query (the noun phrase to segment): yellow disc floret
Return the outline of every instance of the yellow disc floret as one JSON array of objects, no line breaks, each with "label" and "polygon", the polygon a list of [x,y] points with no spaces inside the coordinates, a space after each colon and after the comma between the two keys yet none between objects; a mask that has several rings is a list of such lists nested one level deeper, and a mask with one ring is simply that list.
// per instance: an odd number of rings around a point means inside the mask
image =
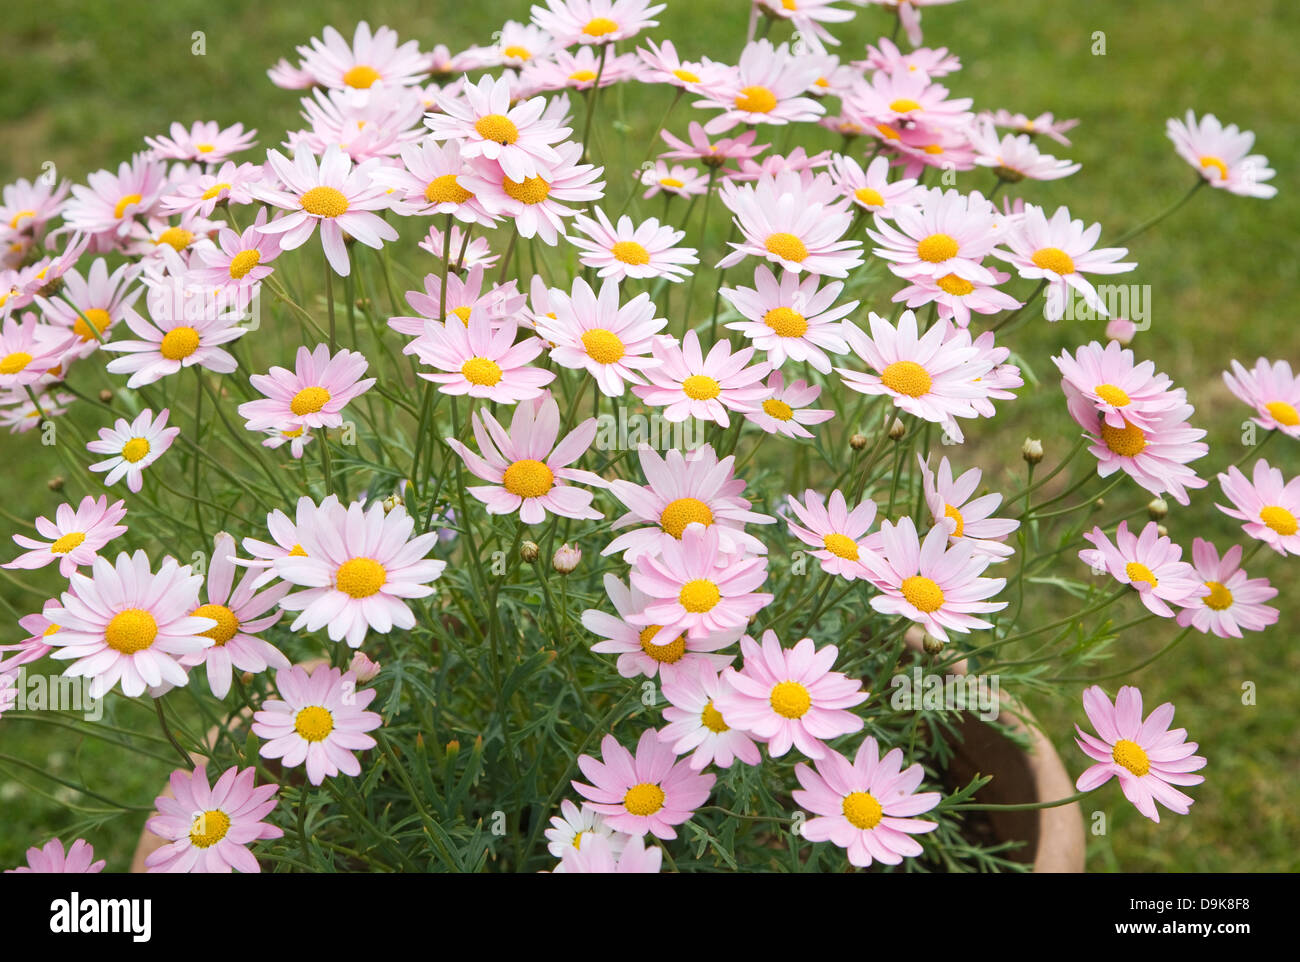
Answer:
[{"label": "yellow disc floret", "polygon": [[356,599],[368,597],[378,593],[387,580],[386,570],[379,562],[367,557],[356,557],[343,563],[336,572],[335,583],[339,590]]},{"label": "yellow disc floret", "polygon": [[111,648],[121,653],[130,655],[148,648],[153,644],[158,632],[157,623],[151,613],[139,608],[128,608],[114,615],[105,630],[105,643]]}]

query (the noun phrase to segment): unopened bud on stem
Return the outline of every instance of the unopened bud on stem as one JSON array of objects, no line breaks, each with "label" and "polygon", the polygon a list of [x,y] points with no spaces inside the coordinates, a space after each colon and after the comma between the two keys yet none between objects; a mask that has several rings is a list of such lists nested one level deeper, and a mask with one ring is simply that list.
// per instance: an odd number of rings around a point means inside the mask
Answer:
[{"label": "unopened bud on stem", "polygon": [[1032,438],[1027,438],[1022,446],[1022,458],[1029,464],[1038,464],[1043,458],[1044,452],[1041,440]]}]

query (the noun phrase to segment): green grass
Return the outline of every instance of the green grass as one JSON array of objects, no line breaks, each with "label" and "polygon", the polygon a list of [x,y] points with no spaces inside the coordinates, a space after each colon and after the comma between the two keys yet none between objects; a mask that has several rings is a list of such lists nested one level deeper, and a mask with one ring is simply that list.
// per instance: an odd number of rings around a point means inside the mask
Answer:
[{"label": "green grass", "polygon": [[[1232,356],[1249,363],[1258,355],[1300,361],[1295,309],[1300,182],[1292,161],[1300,6],[1285,0],[1225,3],[1220,0],[1092,0],[1088,3],[976,0],[926,13],[927,41],[959,53],[966,69],[947,80],[956,95],[975,97],[976,106],[1082,118],[1071,147],[1055,151],[1085,165],[1073,178],[1020,191],[1031,199],[1104,224],[1103,242],[1177,200],[1192,178],[1164,136],[1164,120],[1191,107],[1252,129],[1277,170],[1278,198],[1262,202],[1205,190],[1173,219],[1131,245],[1140,269],[1123,280],[1153,286],[1153,326],[1134,345],[1190,392],[1199,426],[1209,429],[1212,452],[1198,467],[1207,478],[1243,454],[1238,433],[1247,412],[1224,389],[1219,374]],[[234,0],[223,3],[113,4],[60,1],[8,10],[0,45],[0,182],[38,175],[49,161],[72,181],[123,159],[171,122],[210,119],[258,127],[263,146],[273,146],[297,119],[297,95],[271,87],[264,70],[331,22],[349,34],[359,8],[339,0],[283,6]],[[1150,823],[1134,812],[1112,783],[1087,808],[1108,812],[1108,834],[1091,838],[1089,867],[1094,870],[1180,871],[1294,870],[1300,866],[1300,782],[1293,733],[1300,725],[1300,651],[1295,630],[1294,566],[1260,555],[1250,568],[1281,587],[1282,622],[1269,632],[1235,642],[1194,635],[1169,657],[1130,678],[1156,703],[1173,699],[1183,724],[1210,760],[1191,815]],[[1019,443],[1027,433],[1046,439],[1049,460],[1064,451],[1067,423],[1047,356],[1099,335],[1099,324],[1037,322],[1017,334],[1015,346],[1043,381],[973,442],[991,483],[1005,490],[1020,475]],[[112,746],[27,723],[0,723],[0,750],[134,805],[148,805],[170,766],[144,762]],[[425,47],[486,42],[502,20],[527,17],[527,3],[411,4],[379,0],[364,8],[371,25],[386,23]],[[32,780],[48,797],[10,782],[1,787],[0,866],[15,864],[28,844],[71,829],[66,804],[92,805],[47,780]],[[743,2],[673,3],[655,36],[672,36],[684,52],[732,60],[745,31]],[[52,460],[34,435],[7,439],[6,511],[23,518],[50,511],[62,498],[46,488]],[[633,118],[628,136],[599,129],[598,153],[616,175],[628,176],[667,100],[656,92]],[[1168,516],[1169,533],[1185,546],[1199,533],[1225,546],[1238,532],[1212,509],[1214,486]],[[1074,774],[1085,762],[1069,735],[1083,711],[1074,700],[1029,699]],[[123,869],[144,815],[114,819],[93,832],[97,850]],[[1106,670],[1138,663],[1172,636],[1161,624],[1149,634],[1126,635]],[[886,28],[884,15],[868,9],[842,34],[849,57]],[[1300,470],[1295,443],[1278,438],[1268,456],[1290,476]],[[3,582],[3,595],[16,609],[33,610],[41,599]],[[1257,705],[1241,705],[1244,682],[1257,685]],[[206,55],[191,54],[195,31],[204,32]],[[987,177],[966,175],[960,186],[988,188]],[[690,110],[681,107],[672,126],[683,129]],[[1093,54],[1102,33],[1106,54]]]}]

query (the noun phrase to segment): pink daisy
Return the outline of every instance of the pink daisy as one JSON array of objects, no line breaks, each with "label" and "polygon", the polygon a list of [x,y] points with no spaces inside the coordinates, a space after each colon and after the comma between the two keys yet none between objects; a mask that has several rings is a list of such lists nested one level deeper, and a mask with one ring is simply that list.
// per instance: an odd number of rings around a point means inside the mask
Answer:
[{"label": "pink daisy", "polygon": [[[584,804],[580,807],[567,798],[561,802],[561,814],[550,818],[551,828],[545,830],[544,836],[548,841],[548,852],[557,858],[561,858],[567,849],[580,850],[583,845],[598,838],[609,844],[612,854],[618,856],[629,836],[611,829],[606,822],[605,817]],[[555,872],[563,872],[562,867],[556,867]]]},{"label": "pink daisy", "polygon": [[35,520],[36,531],[48,541],[43,541],[17,534],[12,537],[18,546],[30,549],[2,567],[8,568],[29,569],[41,568],[57,560],[61,576],[68,577],[80,566],[93,564],[101,549],[109,542],[127,531],[127,527],[118,523],[126,514],[125,502],[120,500],[109,506],[107,496],[96,498],[85,496],[75,510],[71,504],[60,504],[53,522],[43,516]]},{"label": "pink daisy", "polygon": [[[70,188],[69,182],[48,181],[47,177],[38,177],[32,182],[22,177],[0,189],[0,243],[23,245],[43,240],[50,224],[61,212]],[[0,252],[1,264],[4,253]]]},{"label": "pink daisy", "polygon": [[50,300],[39,296],[35,301],[50,324],[70,329],[78,339],[69,350],[79,357],[87,356],[97,348],[101,339],[107,339],[114,325],[129,313],[134,313],[134,304],[144,291],[144,286],[134,285],[141,268],[135,264],[122,264],[110,274],[105,258],[96,258],[84,279],[78,271],[72,270],[64,274],[61,298]]},{"label": "pink daisy", "polygon": [[293,519],[277,508],[267,515],[267,528],[273,543],[264,542],[250,537],[244,539],[243,547],[252,557],[248,559],[233,558],[235,564],[258,569],[261,573],[250,587],[256,588],[274,579],[276,574],[274,563],[277,559],[287,556],[306,556],[299,531],[312,531],[316,526],[316,515],[323,511],[329,514],[338,504],[338,497],[330,494],[318,505],[311,497],[305,495],[298,498]]},{"label": "pink daisy", "polygon": [[1081,396],[1093,406],[1104,424],[1120,432],[1130,424],[1142,429],[1151,429],[1159,414],[1174,411],[1186,403],[1184,392],[1173,389],[1170,378],[1156,371],[1152,361],[1136,362],[1133,353],[1111,339],[1104,347],[1095,340],[1082,347],[1073,355],[1066,352],[1052,359],[1061,373],[1064,387],[1069,397]]},{"label": "pink daisy", "polygon": [[755,158],[771,145],[754,145],[757,134],[753,129],[732,138],[721,138],[712,142],[703,125],[693,121],[688,124],[689,144],[666,130],[661,132],[662,138],[673,148],[660,154],[661,158],[696,160],[711,168],[720,168],[729,160],[738,161]]},{"label": "pink daisy", "polygon": [[916,206],[926,194],[914,179],[906,178],[892,182],[887,178],[890,167],[889,157],[875,157],[865,170],[851,157],[837,154],[832,160],[832,176],[839,190],[847,196],[857,208],[888,218],[899,208],[908,208]]},{"label": "pink daisy", "polygon": [[1225,127],[1213,114],[1206,114],[1198,121],[1193,111],[1188,109],[1185,123],[1175,119],[1167,120],[1167,135],[1174,144],[1176,151],[1212,186],[1238,195],[1269,198],[1277,193],[1276,187],[1262,182],[1272,179],[1275,173],[1264,155],[1250,153],[1256,139],[1253,132],[1239,130],[1235,123]]},{"label": "pink daisy", "polygon": [[602,88],[639,78],[643,68],[635,53],[616,54],[611,51],[604,52],[604,64],[601,63],[602,55],[589,46],[583,46],[574,51],[560,50],[554,53],[551,59],[533,62],[525,66],[521,78],[521,84],[529,92],[546,92],[569,89],[586,92],[598,86]]},{"label": "pink daisy", "polygon": [[648,189],[641,197],[648,199],[662,192],[670,195],[684,197],[694,197],[704,195],[708,188],[708,178],[697,169],[678,164],[668,165],[664,160],[657,160],[652,168],[643,170],[640,183]]},{"label": "pink daisy", "polygon": [[1197,537],[1192,544],[1193,563],[1197,576],[1203,579],[1209,593],[1200,599],[1201,607],[1184,608],[1176,614],[1179,626],[1191,626],[1203,633],[1212,633],[1221,638],[1242,638],[1242,630],[1259,631],[1278,621],[1278,610],[1264,603],[1275,597],[1279,592],[1264,578],[1250,579],[1240,565],[1242,547],[1236,544],[1220,557],[1213,543]]},{"label": "pink daisy", "polygon": [[[911,279],[912,283],[895,294],[891,300],[905,303],[909,309],[915,309],[933,302],[937,307],[939,317],[951,320],[963,329],[970,324],[972,312],[990,314],[1022,307],[1022,303],[989,284],[971,281],[952,273],[939,277],[920,275]],[[990,269],[994,284],[1005,283],[1011,276],[1007,273]]]},{"label": "pink daisy", "polygon": [[1236,466],[1230,467],[1227,473],[1219,473],[1218,479],[1224,494],[1232,503],[1232,507],[1215,504],[1226,516],[1243,521],[1243,530],[1251,537],[1264,543],[1281,555],[1300,554],[1300,477],[1286,481],[1280,469],[1272,467],[1263,458],[1255,462],[1252,479],[1248,480]]},{"label": "pink daisy", "polygon": [[[427,322],[431,320],[439,323],[457,321],[465,327],[473,314],[490,317],[494,325],[521,314],[526,300],[525,296],[516,290],[516,281],[512,280],[483,291],[484,265],[477,264],[469,268],[466,276],[448,275],[446,296],[443,296],[440,276],[433,272],[424,277],[424,292],[408,291],[405,299],[420,317],[389,317],[389,326],[400,333],[415,337],[424,334]],[[453,261],[460,251],[454,248],[451,253]],[[444,316],[439,316],[439,310],[444,310]]]},{"label": "pink daisy", "polygon": [[170,842],[147,856],[145,864],[148,872],[259,873],[260,866],[248,847],[252,842],[281,838],[283,830],[263,820],[276,808],[278,787],[274,783],[255,787],[255,768],[228,768],[210,788],[205,765],[199,765],[193,772],[177,769],[170,777],[170,793],[155,798],[156,815],[147,820],[146,830]]},{"label": "pink daisy", "polygon": [[768,16],[789,21],[802,39],[813,52],[818,53],[824,51],[823,43],[839,45],[839,41],[824,27],[822,23],[842,23],[853,19],[855,13],[834,6],[835,0],[765,0],[755,0],[756,5]]},{"label": "pink daisy", "polygon": [[621,848],[616,850],[612,842],[605,836],[595,836],[585,848],[571,847],[563,851],[560,865],[553,871],[571,874],[656,874],[661,871],[663,851],[659,846],[646,846],[643,836],[631,836]]},{"label": "pink daisy", "polygon": [[124,339],[101,345],[104,350],[125,355],[109,361],[105,368],[111,373],[130,374],[126,387],[133,389],[153,383],[189,367],[198,367],[222,374],[234,372],[237,366],[236,358],[221,347],[247,333],[247,329],[238,325],[232,311],[205,308],[201,311],[176,311],[171,298],[164,294],[148,298],[149,319],[131,310],[124,315],[125,323],[139,339]]},{"label": "pink daisy", "polygon": [[919,456],[924,496],[935,524],[946,523],[951,529],[951,542],[970,541],[975,547],[976,553],[987,555],[992,562],[1006,560],[1015,550],[1004,542],[1020,525],[1020,521],[992,516],[1002,503],[1002,494],[994,493],[973,497],[979,488],[982,474],[979,468],[972,468],[955,478],[947,457],[941,458],[936,474],[931,471],[927,461]]},{"label": "pink daisy", "polygon": [[450,251],[456,260],[451,266],[453,270],[470,269],[477,267],[490,268],[499,260],[499,255],[493,254],[487,240],[481,237],[471,238],[468,233],[453,224],[449,237],[445,237],[443,231],[436,227],[430,227],[428,233],[418,246],[437,258],[442,259],[445,251]]},{"label": "pink daisy", "polygon": [[1121,686],[1113,704],[1100,686],[1092,686],[1083,692],[1084,709],[1098,736],[1089,735],[1076,725],[1077,743],[1083,752],[1096,762],[1081,774],[1076,784],[1079,791],[1092,791],[1116,776],[1125,797],[1145,816],[1159,823],[1156,801],[1177,814],[1187,814],[1194,800],[1173,786],[1192,786],[1204,781],[1203,776],[1192,774],[1207,765],[1206,758],[1194,755],[1198,744],[1186,741],[1186,729],[1169,729],[1175,710],[1172,703],[1164,703],[1143,719],[1141,692],[1134,686]]},{"label": "pink daisy", "polygon": [[1051,112],[1045,112],[1032,118],[1022,113],[1012,113],[1004,109],[999,109],[992,114],[993,124],[1032,136],[1041,134],[1065,146],[1070,146],[1071,142],[1064,134],[1080,124],[1078,119],[1057,120]]},{"label": "pink daisy", "polygon": [[160,209],[163,213],[210,217],[218,206],[253,204],[252,186],[262,181],[263,173],[261,166],[250,163],[237,164],[227,160],[218,170],[199,174],[184,182],[172,184],[169,192],[160,199]]},{"label": "pink daisy", "polygon": [[765,39],[748,44],[742,52],[734,73],[725,82],[701,91],[705,99],[696,102],[696,106],[723,110],[722,114],[707,123],[704,129],[711,133],[725,132],[739,124],[768,124],[779,125],[817,120],[825,111],[821,103],[805,94],[818,78],[821,68],[815,59],[792,54],[787,43],[776,46]]},{"label": "pink daisy", "polygon": [[6,315],[0,328],[0,388],[6,389],[21,388],[33,385],[59,366],[64,355],[75,343],[75,337],[68,328],[46,323],[39,323],[35,312],[27,312],[20,321],[11,314]]},{"label": "pink daisy", "polygon": [[890,271],[911,281],[921,277],[944,278],[950,276],[987,285],[995,284],[995,277],[981,262],[994,250],[999,238],[993,230],[994,206],[977,191],[965,196],[956,190],[943,191],[937,188],[926,191],[919,199],[919,206],[896,208],[892,215],[893,224],[879,214],[875,217],[876,230],[867,230],[868,235],[879,245],[873,252],[889,261]]},{"label": "pink daisy", "polygon": [[180,432],[179,428],[166,426],[170,411],[164,408],[155,419],[151,410],[143,409],[131,423],[119,417],[112,428],[102,428],[98,430],[99,439],[86,444],[86,449],[92,453],[110,455],[107,459],[90,465],[91,472],[108,472],[103,482],[109,487],[125,476],[129,490],[138,494],[143,484],[142,476],[144,469],[154,463],[171,445]]},{"label": "pink daisy", "polygon": [[1078,557],[1098,573],[1105,571],[1122,584],[1128,584],[1137,591],[1142,602],[1151,612],[1162,617],[1175,617],[1170,604],[1183,608],[1194,607],[1209,592],[1191,565],[1181,560],[1182,549],[1167,537],[1161,536],[1157,522],[1149,522],[1138,536],[1129,531],[1127,521],[1122,521],[1117,527],[1114,545],[1099,526],[1083,536],[1094,548],[1081,550]]},{"label": "pink daisy", "polygon": [[773,370],[766,383],[767,394],[759,405],[751,411],[744,412],[744,417],[770,434],[775,433],[794,438],[810,438],[814,435],[803,426],[823,423],[835,415],[831,410],[810,408],[820,395],[822,389],[820,385],[809,385],[805,380],[794,380],[787,386],[780,371]]},{"label": "pink daisy", "polygon": [[191,276],[197,281],[213,285],[218,291],[232,289],[240,291],[254,287],[273,272],[270,262],[276,259],[281,252],[280,238],[276,234],[263,232],[267,219],[267,208],[260,208],[253,224],[240,233],[230,229],[223,229],[218,233],[217,246],[196,250],[192,264]]},{"label": "pink daisy", "polygon": [[761,264],[754,271],[755,288],[722,289],[720,293],[746,319],[725,325],[750,339],[758,350],[764,351],[768,362],[777,369],[787,360],[804,361],[823,373],[831,373],[831,363],[826,353],[843,354],[849,350],[839,322],[859,305],[857,301],[834,305],[845,286],[842,282],[831,282],[819,288],[819,277],[811,274],[801,279],[798,274],[783,270],[779,283],[770,269]]},{"label": "pink daisy", "polygon": [[538,175],[519,180],[511,178],[493,161],[481,159],[475,161],[464,179],[464,186],[475,194],[489,211],[512,221],[523,238],[540,237],[544,243],[554,246],[565,232],[564,218],[572,216],[577,212],[562,202],[595,200],[603,195],[604,181],[597,181],[604,169],[581,163],[582,145],[568,140],[557,148],[560,159],[546,176]]},{"label": "pink daisy", "polygon": [[648,405],[665,408],[662,415],[668,422],[681,422],[690,417],[713,421],[725,428],[730,424],[728,411],[743,413],[754,409],[757,399],[766,395],[766,388],[760,382],[772,368],[766,361],[747,366],[756,350],[750,347],[733,352],[729,340],[721,340],[713,345],[707,356],[703,355],[696,332],[691,328],[679,344],[660,334],[652,344],[652,352],[660,364],[643,372],[650,384],[633,386],[633,393]]},{"label": "pink daisy", "polygon": [[129,161],[120,163],[116,175],[105,169],[89,174],[87,186],[77,185],[72,186],[72,198],[68,200],[62,215],[67,229],[93,234],[92,246],[94,250],[105,251],[115,247],[128,230],[136,217],[153,212],[166,189],[167,179],[166,164],[142,152]]},{"label": "pink daisy", "polygon": [[188,130],[181,123],[171,123],[170,136],[144,137],[146,144],[150,147],[155,158],[165,160],[196,161],[210,165],[220,164],[228,159],[229,155],[247,150],[254,145],[257,130],[245,131],[241,122],[223,130],[217,122],[201,122],[195,122]]},{"label": "pink daisy", "polygon": [[572,780],[572,787],[589,802],[592,809],[606,817],[606,823],[613,829],[636,836],[652,834],[661,839],[677,838],[676,826],[688,821],[696,809],[706,801],[715,783],[715,775],[693,771],[686,759],[678,760],[675,752],[660,740],[655,730],[649,729],[640,734],[635,756],[620,744],[612,734],[605,735],[601,744],[601,761],[585,754],[578,757],[579,768],[592,784]]},{"label": "pink daisy", "polygon": [[586,253],[580,254],[579,260],[583,265],[597,269],[597,276],[621,281],[625,278],[664,278],[675,283],[692,273],[688,266],[698,264],[696,249],[677,246],[686,234],[650,218],[636,226],[628,215],[621,216],[616,227],[598,206],[595,220],[580,214],[575,217],[574,226],[587,237],[570,236],[568,241]]},{"label": "pink daisy", "polygon": [[970,143],[975,148],[975,165],[992,168],[999,179],[1013,183],[1023,180],[1054,180],[1069,176],[1081,169],[1082,165],[1041,153],[1027,134],[1007,134],[999,138],[992,122],[987,121],[974,123],[969,132]]},{"label": "pink daisy", "polygon": [[850,512],[843,494],[838,488],[832,492],[828,502],[815,490],[807,489],[802,504],[792,495],[787,495],[786,500],[791,511],[801,524],[786,516],[786,521],[792,534],[801,541],[815,549],[811,554],[828,574],[852,580],[869,578],[869,574],[862,561],[863,557],[879,550],[879,536],[867,536],[877,514],[877,505],[869,499],[863,501]]},{"label": "pink daisy", "polygon": [[5,874],[97,874],[102,872],[106,864],[105,860],[95,861],[93,847],[83,839],[76,839],[66,851],[61,841],[56,837],[42,847],[32,847],[27,850],[27,865],[8,870]]},{"label": "pink daisy", "polygon": [[423,333],[404,348],[402,352],[415,355],[421,363],[437,369],[440,373],[418,372],[420,377],[439,385],[439,391],[453,396],[464,395],[509,404],[539,397],[546,386],[554,380],[556,373],[529,365],[544,349],[543,341],[530,335],[515,344],[517,325],[512,319],[496,326],[487,313],[471,314],[467,323],[451,320],[444,324],[429,322],[425,324]]},{"label": "pink daisy", "polygon": [[873,45],[866,45],[866,59],[851,64],[864,72],[882,70],[889,72],[904,72],[921,73],[929,77],[940,77],[961,69],[960,60],[945,47],[938,48],[918,47],[905,54],[890,38],[882,37]]},{"label": "pink daisy", "polygon": [[644,65],[643,82],[667,84],[697,94],[708,88],[715,86],[728,76],[730,68],[705,58],[698,62],[681,60],[672,41],[664,40],[660,46],[652,40],[646,40],[646,48],[638,48],[636,52]]},{"label": "pink daisy", "polygon": [[1231,361],[1231,370],[1223,373],[1224,382],[1233,394],[1256,411],[1255,423],[1268,430],[1276,429],[1295,438],[1300,438],[1300,376],[1294,375],[1290,364],[1284,360],[1272,362],[1260,357],[1252,370],[1248,370],[1236,360]]},{"label": "pink daisy", "polygon": [[298,52],[302,55],[301,70],[313,83],[332,88],[366,92],[373,87],[409,86],[419,83],[433,66],[431,56],[420,52],[415,40],[399,44],[398,34],[389,27],[381,26],[372,32],[367,22],[362,21],[357,24],[351,44],[333,27],[325,26],[321,38],[312,38],[309,46],[298,47]]},{"label": "pink daisy", "polygon": [[712,763],[722,769],[729,768],[736,759],[749,765],[758,765],[762,759],[758,747],[746,732],[730,728],[713,702],[723,687],[716,669],[708,665],[700,665],[690,669],[684,668],[665,675],[663,682],[663,695],[670,705],[662,711],[667,725],[658,731],[659,737],[678,754],[690,753],[689,764],[694,771],[701,771]]},{"label": "pink daisy", "polygon": [[386,186],[398,196],[391,202],[394,210],[406,216],[428,216],[438,214],[453,214],[460,222],[488,227],[495,226],[496,217],[489,213],[472,193],[460,184],[458,178],[466,169],[459,141],[453,140],[441,145],[435,140],[429,139],[420,144],[404,144],[401,149],[402,165],[380,168],[373,173],[374,182]]},{"label": "pink daisy", "polygon": [[557,44],[567,47],[576,44],[605,44],[631,37],[645,29],[659,24],[651,18],[665,8],[665,4],[652,4],[647,0],[546,0],[546,6],[534,5],[531,9],[531,21],[554,38]]},{"label": "pink daisy", "polygon": [[59,599],[50,599],[45,602],[42,612],[30,614],[18,619],[19,626],[28,637],[16,643],[0,645],[0,672],[8,672],[39,660],[54,650],[48,643],[48,637],[59,630],[59,626],[48,619],[46,613],[60,606]]},{"label": "pink daisy", "polygon": [[381,726],[384,722],[379,714],[365,710],[377,694],[375,689],[357,689],[355,675],[321,663],[309,674],[301,665],[277,671],[276,685],[280,698],[264,700],[262,710],[255,713],[252,733],[265,740],[259,754],[265,758],[279,758],[284,766],[292,768],[305,764],[309,781],[315,786],[341,773],[354,777],[360,774],[360,765],[354,753],[375,747],[376,740],[366,733]]},{"label": "pink daisy", "polygon": [[369,364],[364,354],[344,349],[331,356],[328,345],[321,343],[313,351],[302,345],[297,350],[294,372],[274,365],[266,375],[252,374],[248,382],[266,398],[242,403],[238,409],[250,431],[270,428],[287,429],[299,426],[315,429],[338,427],[343,424],[342,409],[376,382],[374,378],[361,378]]}]

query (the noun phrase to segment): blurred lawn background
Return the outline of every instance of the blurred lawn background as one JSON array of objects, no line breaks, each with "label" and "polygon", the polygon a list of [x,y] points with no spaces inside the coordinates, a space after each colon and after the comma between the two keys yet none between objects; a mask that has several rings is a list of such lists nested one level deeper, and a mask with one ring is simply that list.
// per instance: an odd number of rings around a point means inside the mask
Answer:
[{"label": "blurred lawn background", "polygon": [[[1219,374],[1232,356],[1250,365],[1260,355],[1300,362],[1296,306],[1300,185],[1293,162],[1300,77],[1300,6],[1290,0],[1089,0],[970,0],[925,12],[926,45],[946,45],[962,58],[964,69],[943,82],[981,107],[1081,118],[1070,149],[1044,142],[1044,150],[1084,163],[1079,175],[1047,185],[1021,185],[1020,195],[1104,225],[1103,244],[1178,199],[1193,178],[1164,135],[1165,120],[1191,107],[1257,132],[1257,146],[1277,170],[1278,198],[1264,202],[1207,190],[1165,224],[1131,244],[1140,269],[1122,281],[1153,285],[1152,325],[1133,346],[1186,388],[1198,411],[1192,423],[1210,430],[1211,454],[1193,467],[1208,478],[1242,455],[1240,427],[1248,412],[1227,393]],[[424,48],[485,43],[506,19],[527,20],[528,3],[485,0],[475,4],[375,0],[365,5],[332,0],[276,5],[245,0],[114,3],[55,1],[9,5],[0,39],[0,183],[38,175],[51,160],[62,177],[83,183],[88,172],[117,164],[174,121],[214,120],[259,128],[261,147],[273,146],[298,122],[298,93],[273,88],[264,71],[330,23],[350,37],[357,17],[392,27]],[[1294,568],[1264,552],[1249,567],[1279,587],[1282,621],[1270,631],[1234,642],[1193,634],[1173,655],[1124,680],[1144,687],[1149,709],[1168,699],[1209,762],[1190,817],[1167,816],[1158,826],[1135,814],[1112,782],[1084,810],[1108,812],[1108,834],[1090,838],[1089,869],[1096,871],[1293,871],[1300,867],[1300,766],[1294,740],[1300,721],[1300,654],[1294,620],[1300,611]],[[1045,383],[1002,410],[995,432],[983,433],[958,463],[985,466],[987,481],[1003,490],[1020,486],[1019,443],[1027,433],[1046,439],[1049,462],[1069,446],[1070,429],[1048,355],[1100,336],[1100,324],[1036,322],[1016,333],[1014,345]],[[149,807],[170,766],[43,726],[0,723],[0,752],[133,805]],[[67,831],[76,794],[10,764],[0,782],[0,868],[18,864],[26,847]],[[734,63],[749,11],[743,0],[672,0],[652,38],[672,37],[684,56],[706,55]],[[2,438],[6,510],[25,518],[49,512],[64,498],[47,490],[50,465],[33,434]],[[670,95],[642,92],[626,139],[606,130],[597,153],[612,182],[629,177]],[[1219,490],[1212,480],[1186,510],[1172,504],[1169,533],[1189,551],[1194,535],[1212,536],[1224,549],[1240,532],[1211,508]],[[1074,775],[1085,765],[1070,735],[1083,710],[1074,694],[1064,701],[1029,700]],[[143,814],[100,825],[90,837],[111,870],[125,870]],[[889,16],[872,7],[837,32],[848,60],[891,27]],[[1107,670],[1138,663],[1172,637],[1163,623],[1149,634],[1123,638]],[[1266,454],[1290,476],[1300,471],[1296,444],[1281,437]],[[38,611],[41,599],[5,581],[0,588],[16,609]],[[982,172],[959,178],[961,189],[989,187]],[[1257,684],[1257,706],[1242,706],[1241,685]],[[680,133],[693,112],[683,104],[669,126]],[[206,55],[191,54],[194,32],[204,32]]]}]

